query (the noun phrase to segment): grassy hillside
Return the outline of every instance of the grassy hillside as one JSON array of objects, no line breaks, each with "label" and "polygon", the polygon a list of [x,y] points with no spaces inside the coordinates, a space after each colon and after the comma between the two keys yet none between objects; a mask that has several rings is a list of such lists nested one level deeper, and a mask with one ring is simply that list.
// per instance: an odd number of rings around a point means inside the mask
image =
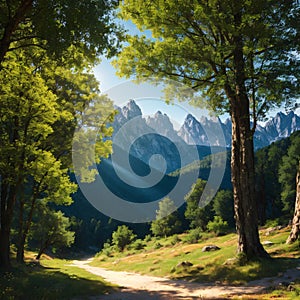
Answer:
[{"label": "grassy hillside", "polygon": [[[261,236],[262,242],[269,241],[275,244],[266,247],[268,251],[272,256],[272,260],[266,260],[254,261],[244,265],[241,262],[234,259],[236,252],[236,234],[231,234],[219,237],[210,237],[204,234],[200,242],[195,244],[189,244],[185,241],[187,234],[178,235],[163,239],[158,240],[153,238],[149,241],[144,243],[143,249],[137,250],[133,249],[134,245],[128,247],[128,249],[121,253],[115,251],[106,249],[99,253],[92,263],[93,266],[99,266],[115,270],[123,270],[159,276],[167,276],[171,278],[187,279],[200,282],[213,282],[217,281],[221,283],[241,284],[255,279],[272,276],[276,276],[280,272],[293,267],[299,264],[299,245],[286,245],[285,241],[289,233],[289,229],[283,229],[266,236],[266,230],[261,230]],[[209,252],[201,252],[204,246],[213,244],[221,248],[220,250]],[[179,266],[184,261],[193,264],[190,266]]]}]

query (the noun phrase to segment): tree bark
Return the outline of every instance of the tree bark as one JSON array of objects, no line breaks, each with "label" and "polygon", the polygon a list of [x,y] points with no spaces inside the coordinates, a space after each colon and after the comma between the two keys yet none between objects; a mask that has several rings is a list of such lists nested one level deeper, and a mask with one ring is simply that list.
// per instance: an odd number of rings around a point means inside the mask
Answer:
[{"label": "tree bark", "polygon": [[17,258],[17,262],[22,263],[24,262],[24,250],[25,240],[23,235],[24,219],[24,201],[25,200],[21,199],[17,202],[19,202],[19,210],[18,235],[17,253],[16,260]]},{"label": "tree bark", "polygon": [[255,196],[254,165],[254,155],[253,142],[250,124],[249,112],[247,112],[247,100],[240,96],[238,101],[232,105],[232,146],[231,159],[232,181],[234,197],[234,202],[236,226],[238,237],[238,251],[236,252],[245,254],[248,259],[255,257],[268,257],[267,253],[264,249],[260,242],[258,228],[258,223],[257,208]]},{"label": "tree bark", "polygon": [[10,233],[11,225],[13,214],[13,209],[16,197],[15,193],[15,189],[8,185],[1,182],[1,210],[0,217],[1,215],[0,238],[0,269],[8,269],[11,267],[10,258]]},{"label": "tree bark", "polygon": [[[231,86],[225,86],[225,90],[230,101],[230,109],[232,124],[232,138],[231,161],[232,183],[233,187],[235,218],[238,237],[238,243],[237,252],[246,256],[248,260],[255,257],[270,257],[260,242],[258,228],[258,216],[257,205],[255,197],[255,181],[254,152],[253,139],[254,129],[252,130],[250,124],[250,104],[245,85],[245,69],[243,53],[243,38],[237,34],[234,38],[234,53],[235,85],[233,90]],[[235,24],[238,28],[241,23],[241,13],[237,13],[234,18]]]},{"label": "tree bark", "polygon": [[40,248],[40,249],[37,256],[36,257],[37,260],[39,260],[41,256],[44,252],[46,248]]},{"label": "tree bark", "polygon": [[3,35],[0,40],[0,65],[3,61],[5,56],[9,49],[13,35],[19,25],[24,19],[26,15],[30,10],[32,6],[32,0],[22,0],[19,6],[16,10],[14,15],[12,16],[9,15],[7,24],[5,24],[4,32]]},{"label": "tree bark", "polygon": [[300,227],[300,160],[297,174],[296,179],[296,195],[295,208],[294,215],[292,223],[292,228],[289,236],[286,242],[288,244],[294,243],[299,237]]},{"label": "tree bark", "polygon": [[50,242],[48,238],[44,243],[42,242],[37,256],[36,257],[37,260],[39,260],[41,256],[49,246]]}]

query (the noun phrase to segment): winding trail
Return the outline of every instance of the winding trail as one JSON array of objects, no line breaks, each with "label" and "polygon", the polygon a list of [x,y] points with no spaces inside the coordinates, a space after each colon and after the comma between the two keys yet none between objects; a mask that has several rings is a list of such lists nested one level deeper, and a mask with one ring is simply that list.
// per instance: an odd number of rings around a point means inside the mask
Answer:
[{"label": "winding trail", "polygon": [[88,265],[92,259],[85,260],[74,260],[73,265],[81,268],[91,273],[102,277],[107,281],[121,286],[121,290],[114,293],[91,298],[91,299],[116,300],[169,300],[178,299],[182,300],[195,299],[228,299],[229,296],[235,295],[236,296],[241,295],[257,294],[261,293],[268,287],[276,285],[282,282],[290,282],[297,278],[300,278],[300,267],[289,270],[278,277],[266,278],[250,282],[245,286],[234,286],[198,283],[194,283],[182,280],[174,280],[128,272],[114,271]]}]

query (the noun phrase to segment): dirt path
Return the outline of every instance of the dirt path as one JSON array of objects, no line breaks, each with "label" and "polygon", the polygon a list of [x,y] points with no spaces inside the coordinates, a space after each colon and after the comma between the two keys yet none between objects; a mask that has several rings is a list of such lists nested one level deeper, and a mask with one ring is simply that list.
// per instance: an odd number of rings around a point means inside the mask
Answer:
[{"label": "dirt path", "polygon": [[89,266],[88,263],[93,259],[90,259],[82,261],[74,260],[73,264],[103,278],[107,281],[118,285],[122,287],[120,291],[112,294],[97,297],[93,297],[93,299],[113,300],[146,300],[151,299],[164,300],[181,299],[179,300],[196,299],[226,299],[226,296],[237,295],[258,294],[262,292],[268,287],[283,282],[290,282],[300,277],[300,267],[288,271],[279,277],[269,278],[254,281],[245,286],[225,286],[213,284],[209,284],[193,283],[181,280],[173,280],[166,278],[162,278],[127,272],[112,271],[97,267]]}]

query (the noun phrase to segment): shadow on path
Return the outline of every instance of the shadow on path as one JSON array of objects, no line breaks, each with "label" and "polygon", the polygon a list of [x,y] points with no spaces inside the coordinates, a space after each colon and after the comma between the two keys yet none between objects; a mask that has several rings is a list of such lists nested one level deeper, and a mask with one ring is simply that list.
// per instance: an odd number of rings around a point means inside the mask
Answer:
[{"label": "shadow on path", "polygon": [[300,267],[287,271],[279,277],[267,278],[251,282],[243,286],[223,285],[219,285],[212,283],[198,283],[181,280],[172,280],[170,279],[138,274],[129,272],[113,271],[88,265],[91,259],[83,261],[73,261],[74,265],[103,278],[107,281],[120,286],[122,290],[108,295],[103,295],[91,298],[91,299],[118,300],[148,300],[156,299],[161,300],[177,299],[181,300],[206,299],[228,299],[229,296],[239,296],[263,293],[268,287],[273,286],[287,279],[292,280],[300,277]]}]

